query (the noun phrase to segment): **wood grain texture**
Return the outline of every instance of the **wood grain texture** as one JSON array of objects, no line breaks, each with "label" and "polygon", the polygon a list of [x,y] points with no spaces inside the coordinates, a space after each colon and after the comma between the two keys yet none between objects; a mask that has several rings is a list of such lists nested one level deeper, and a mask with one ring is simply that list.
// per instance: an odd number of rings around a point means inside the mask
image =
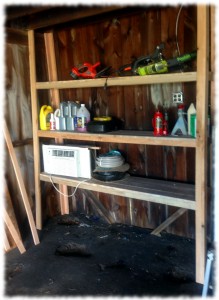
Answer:
[{"label": "wood grain texture", "polygon": [[[42,34],[36,33],[36,42],[37,64],[36,69],[38,107],[50,99],[48,91],[42,91],[42,89],[56,88],[63,89],[59,91],[61,100],[78,100],[86,103],[93,114],[112,114],[125,121],[126,129],[152,131],[151,121],[155,108],[151,100],[151,92],[148,85],[154,81],[158,83],[187,80],[183,88],[186,94],[186,104],[194,100],[195,81],[197,77],[196,71],[172,77],[152,76],[147,78],[127,77],[108,79],[107,94],[104,90],[105,79],[73,81],[69,74],[71,67],[86,61],[93,63],[100,60],[103,65],[112,65],[115,70],[123,64],[129,63],[136,57],[152,53],[163,37],[166,44],[165,53],[167,57],[172,55],[171,49],[175,49],[174,32],[174,24],[179,7],[167,8],[159,7],[151,9],[143,9],[136,14],[107,19],[87,24],[60,28],[54,32],[56,52],[58,80],[62,82],[42,83],[42,81],[48,81],[45,60],[45,49],[43,42]],[[165,147],[153,152],[152,146],[160,144],[160,140],[152,139],[147,140],[151,145],[141,146],[137,144],[131,145],[133,141],[124,136],[120,145],[115,144],[117,137],[113,136],[109,138],[96,138],[96,144],[101,144],[103,153],[117,147],[126,153],[128,160],[131,164],[133,175],[156,176],[171,179],[182,180],[193,182],[195,177],[192,167],[187,167],[194,165],[194,149],[196,145],[196,140],[184,144],[187,148],[185,152],[176,149],[174,156],[171,150],[166,152]],[[192,7],[183,7],[179,21],[179,41],[181,51],[190,51],[194,46],[196,39],[196,9]],[[137,208],[138,212],[146,209],[151,218],[141,222],[147,227],[157,226],[157,222],[164,216],[168,216],[168,210],[148,202],[146,207],[140,201],[132,199],[132,212]],[[117,214],[117,219],[125,220],[130,218],[130,211],[122,204]],[[107,205],[110,200],[123,201],[123,199],[105,195],[100,193],[102,202]],[[176,107],[170,107],[170,120],[172,126],[177,116]],[[185,235],[191,231],[186,224],[175,230]],[[137,224],[141,224],[140,217],[144,218],[143,214],[139,214],[139,218],[135,217],[133,212],[133,219]],[[171,147],[173,141],[166,139],[166,147]],[[66,132],[62,134],[64,138],[73,137]],[[39,136],[46,136],[51,133],[44,133],[38,132]],[[87,136],[83,142],[91,141]],[[174,231],[174,225],[167,229]],[[190,43],[185,44],[189,37]],[[28,77],[24,82],[28,83]],[[129,86],[133,84],[138,86]]]},{"label": "wood grain texture", "polygon": [[86,189],[90,190],[109,194],[114,195],[142,200],[157,203],[170,205],[171,206],[182,207],[194,210],[196,209],[196,205],[194,201],[194,186],[189,184],[176,183],[165,181],[161,181],[143,178],[137,178],[131,176],[119,181],[109,182],[100,182],[99,180],[91,179],[85,181],[75,178],[62,177],[55,175],[51,175],[44,173],[40,173],[40,179],[44,181],[50,182],[52,176],[52,182],[60,184],[65,184],[69,186],[75,186],[80,182],[80,188]]},{"label": "wood grain texture", "polygon": [[[196,224],[196,278],[197,282],[202,283],[204,282],[204,275],[206,255],[206,249],[207,245],[206,240],[207,197],[207,127],[208,105],[208,93],[209,79],[208,75],[209,65],[209,7],[201,5],[198,8],[198,12],[199,28],[197,40],[199,50],[197,60],[197,99],[199,100],[197,103],[197,138],[196,161],[196,197],[197,201]],[[205,61],[202,57],[206,57]]]}]

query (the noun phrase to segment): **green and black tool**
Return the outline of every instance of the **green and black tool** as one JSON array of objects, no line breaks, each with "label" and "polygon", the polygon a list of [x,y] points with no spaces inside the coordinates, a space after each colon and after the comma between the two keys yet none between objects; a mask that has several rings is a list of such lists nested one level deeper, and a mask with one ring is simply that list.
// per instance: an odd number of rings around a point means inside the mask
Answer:
[{"label": "green and black tool", "polygon": [[138,67],[137,72],[140,76],[156,74],[171,72],[172,71],[182,69],[185,63],[190,61],[196,58],[197,57],[197,53],[196,51],[192,51],[194,52],[184,54],[180,56],[166,60],[167,59],[162,59],[158,61],[150,63],[150,64],[144,66]]}]

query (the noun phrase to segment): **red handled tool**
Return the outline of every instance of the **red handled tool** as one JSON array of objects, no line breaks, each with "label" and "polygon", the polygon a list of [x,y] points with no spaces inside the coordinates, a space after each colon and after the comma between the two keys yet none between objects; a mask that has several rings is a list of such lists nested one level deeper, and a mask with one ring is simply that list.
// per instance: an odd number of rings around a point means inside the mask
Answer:
[{"label": "red handled tool", "polygon": [[100,66],[100,62],[98,62],[93,65],[89,63],[85,62],[84,64],[79,67],[73,67],[71,72],[70,75],[75,79],[83,78],[84,79],[92,79],[104,76],[105,74],[105,76],[110,72],[108,72],[111,68],[112,67],[107,67],[102,70],[98,72],[97,72],[96,68]]}]

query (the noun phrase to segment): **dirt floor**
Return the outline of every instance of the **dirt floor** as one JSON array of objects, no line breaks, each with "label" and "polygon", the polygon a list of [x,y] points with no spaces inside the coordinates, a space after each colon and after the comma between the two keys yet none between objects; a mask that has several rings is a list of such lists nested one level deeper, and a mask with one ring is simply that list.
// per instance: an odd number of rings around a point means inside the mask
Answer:
[{"label": "dirt floor", "polygon": [[26,251],[22,256],[16,248],[5,255],[5,296],[109,296],[140,296],[149,297],[154,296],[158,297],[169,296],[201,296],[202,290],[202,285],[195,283],[195,249],[194,240],[164,233],[159,237],[151,235],[149,230],[141,228],[119,224],[108,225],[98,217],[93,216],[89,217],[82,214],[72,214],[64,217],[58,216],[48,220],[40,234],[40,244],[35,246],[31,238],[25,242]]}]

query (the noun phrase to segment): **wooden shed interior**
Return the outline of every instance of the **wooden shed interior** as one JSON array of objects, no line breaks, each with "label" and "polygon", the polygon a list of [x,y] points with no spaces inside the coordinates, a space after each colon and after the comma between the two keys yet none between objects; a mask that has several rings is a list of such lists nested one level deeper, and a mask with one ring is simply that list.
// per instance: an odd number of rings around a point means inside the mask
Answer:
[{"label": "wooden shed interior", "polygon": [[[53,6],[11,5],[5,6],[5,62],[6,66],[5,109],[5,127],[4,132],[6,141],[5,178],[5,201],[8,214],[22,241],[28,233],[30,225],[35,244],[39,243],[36,229],[40,231],[47,219],[59,214],[67,214],[74,211],[100,215],[110,223],[121,223],[150,229],[158,236],[163,229],[170,234],[196,239],[196,281],[203,284],[206,258],[207,242],[213,241],[213,173],[212,160],[215,106],[214,91],[214,51],[215,9],[213,5],[179,5],[145,5],[67,6],[61,5]],[[120,151],[130,166],[128,181],[125,185],[115,182],[84,182],[74,178],[53,177],[54,182],[64,194],[72,194],[76,186],[79,186],[72,197],[60,196],[51,184],[49,175],[43,172],[41,147],[42,143],[85,145],[89,144],[97,148],[98,155],[114,150]],[[55,111],[61,101],[78,101],[85,104],[92,117],[111,116],[118,120],[121,127],[118,132],[104,134],[51,131],[39,130],[39,110],[44,105],[52,105]],[[117,72],[121,66],[129,64],[140,57],[152,54],[160,43],[164,43],[163,56],[167,59],[197,50],[197,59],[187,64],[183,71],[145,76],[121,75]],[[178,117],[178,104],[173,102],[173,93],[182,93],[185,114],[192,102],[197,109],[196,137],[182,135],[173,137],[170,134]],[[114,72],[107,78],[74,80],[70,75],[71,69],[85,62],[92,64],[100,62],[102,68],[111,67]],[[152,118],[157,110],[167,112],[169,132],[168,136],[153,136]],[[18,245],[14,240],[7,221],[5,249],[8,251]],[[19,175],[23,180],[23,184],[18,180]]]}]

